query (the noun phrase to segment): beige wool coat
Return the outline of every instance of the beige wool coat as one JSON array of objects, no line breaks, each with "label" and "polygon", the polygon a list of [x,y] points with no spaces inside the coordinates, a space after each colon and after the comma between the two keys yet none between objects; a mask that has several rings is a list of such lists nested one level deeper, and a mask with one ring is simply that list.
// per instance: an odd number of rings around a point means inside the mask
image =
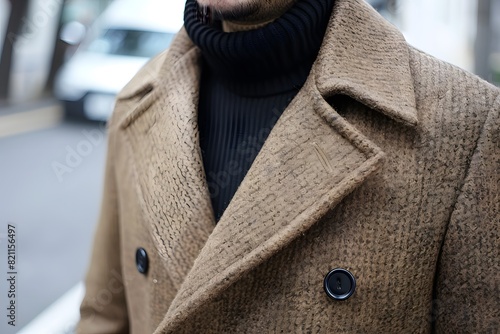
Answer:
[{"label": "beige wool coat", "polygon": [[[80,333],[427,333],[499,333],[500,311],[500,196],[500,90],[462,70],[435,59],[409,46],[398,31],[361,0],[337,0],[321,51],[304,86],[279,119],[220,221],[215,225],[200,152],[197,119],[201,54],[182,29],[168,51],[150,62],[120,94],[109,127],[109,145],[102,212],[86,282],[86,295],[81,307]],[[355,293],[344,302],[328,298],[323,287],[324,276],[334,268],[344,268],[353,274],[357,283]],[[136,249],[143,247],[150,261],[146,275],[136,269]]]}]

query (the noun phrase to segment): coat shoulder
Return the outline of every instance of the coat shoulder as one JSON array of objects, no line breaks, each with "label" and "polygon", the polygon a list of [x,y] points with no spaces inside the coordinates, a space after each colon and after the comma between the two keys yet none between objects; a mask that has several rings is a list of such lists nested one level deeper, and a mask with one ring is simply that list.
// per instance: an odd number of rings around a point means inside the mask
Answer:
[{"label": "coat shoulder", "polygon": [[117,100],[126,100],[131,98],[138,94],[138,92],[144,90],[145,86],[152,85],[157,79],[158,73],[166,59],[168,54],[168,50],[166,50],[149,60],[136,74],[119,93],[117,96]]},{"label": "coat shoulder", "polygon": [[177,62],[194,47],[183,27],[178,33],[169,48],[151,59],[144,65],[118,94],[116,100],[116,105],[109,123],[110,128],[118,126],[124,122],[135,108],[153,91],[155,87],[159,87],[163,78],[168,75]]},{"label": "coat shoulder", "polygon": [[409,47],[410,67],[412,73],[418,116],[422,131],[436,140],[448,140],[452,142],[467,135],[470,142],[474,143],[478,138],[487,119],[498,117],[500,105],[500,89],[475,75],[465,70],[429,55],[415,48]]},{"label": "coat shoulder", "polygon": [[148,95],[152,92],[158,79],[158,74],[162,66],[165,62],[168,54],[168,49],[147,62],[117,95],[113,112],[110,119],[108,121],[108,126],[111,132],[127,119],[129,115],[140,103]]},{"label": "coat shoulder", "polygon": [[[446,103],[442,106],[447,108],[450,112],[457,111],[463,108],[467,109],[476,108],[491,108],[500,94],[500,88],[463,69],[432,56],[412,46],[409,46],[410,66],[414,80],[414,86],[416,95],[417,105],[421,105],[427,101],[434,101],[437,105],[439,102]],[[457,103],[459,99],[464,99],[466,103]],[[451,106],[456,108],[449,108]]]}]

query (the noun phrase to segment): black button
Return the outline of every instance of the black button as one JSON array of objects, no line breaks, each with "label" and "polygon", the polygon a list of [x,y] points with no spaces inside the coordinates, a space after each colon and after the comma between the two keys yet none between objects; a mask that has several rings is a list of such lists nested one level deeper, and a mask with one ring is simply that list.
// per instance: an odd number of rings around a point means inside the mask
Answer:
[{"label": "black button", "polygon": [[354,293],[356,286],[356,281],[353,275],[348,271],[344,269],[339,268],[331,271],[325,276],[324,283],[324,288],[327,295],[331,298],[337,300],[345,300],[349,298]]},{"label": "black button", "polygon": [[138,271],[142,274],[146,274],[148,270],[149,262],[147,253],[145,249],[143,248],[138,248],[136,252],[136,266]]}]

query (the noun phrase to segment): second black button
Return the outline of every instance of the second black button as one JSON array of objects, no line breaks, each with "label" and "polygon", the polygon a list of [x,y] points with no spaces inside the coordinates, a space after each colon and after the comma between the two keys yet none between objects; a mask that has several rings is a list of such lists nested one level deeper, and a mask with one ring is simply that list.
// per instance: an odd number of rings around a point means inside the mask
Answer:
[{"label": "second black button", "polygon": [[143,248],[138,248],[136,252],[136,266],[138,271],[142,274],[146,274],[148,270],[149,264],[148,256],[146,250]]}]

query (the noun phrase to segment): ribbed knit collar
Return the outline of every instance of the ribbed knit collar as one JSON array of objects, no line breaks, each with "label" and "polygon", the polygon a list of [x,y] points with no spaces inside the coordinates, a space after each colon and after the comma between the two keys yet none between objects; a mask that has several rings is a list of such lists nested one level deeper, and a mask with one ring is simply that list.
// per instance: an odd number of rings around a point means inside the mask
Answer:
[{"label": "ribbed knit collar", "polygon": [[196,0],[187,0],[184,15],[186,31],[195,44],[201,49],[204,58],[212,73],[220,78],[232,90],[242,95],[251,96],[280,94],[287,91],[300,89],[306,80],[311,68],[320,48],[333,6],[334,0],[300,0],[288,11],[279,18],[261,28],[253,30],[227,33],[222,31],[220,21],[210,25],[200,22]]}]

